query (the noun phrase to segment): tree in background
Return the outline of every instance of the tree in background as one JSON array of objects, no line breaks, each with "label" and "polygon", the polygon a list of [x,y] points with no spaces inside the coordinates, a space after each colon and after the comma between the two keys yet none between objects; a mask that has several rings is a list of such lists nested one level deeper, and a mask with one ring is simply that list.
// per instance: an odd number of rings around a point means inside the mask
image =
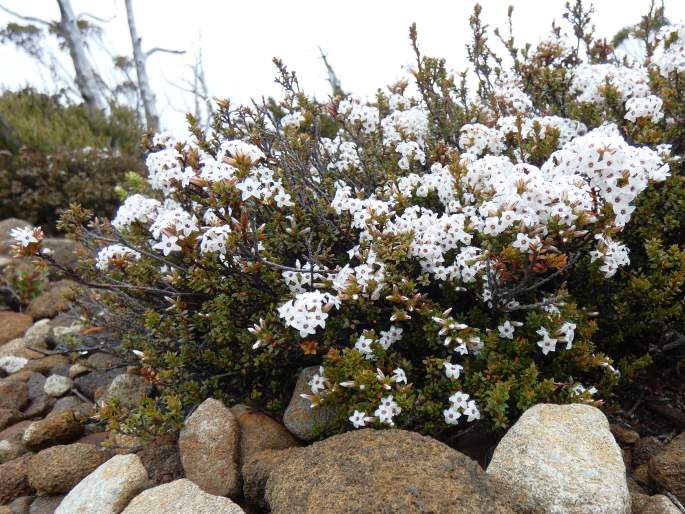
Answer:
[{"label": "tree in background", "polygon": [[[82,99],[91,113],[108,112],[113,104],[126,103],[144,119],[146,129],[151,132],[159,131],[159,116],[155,95],[150,83],[146,65],[149,57],[160,52],[183,55],[184,51],[155,47],[145,52],[142,47],[142,38],[137,29],[131,0],[124,0],[132,46],[132,56],[110,56],[118,73],[113,79],[106,79],[98,73],[92,49],[101,40],[102,28],[95,22],[106,23],[110,20],[100,18],[89,13],[74,14],[70,0],[57,0],[61,17],[57,20],[49,20],[23,15],[0,5],[0,9],[20,20],[23,24],[11,22],[0,31],[0,42],[13,45],[30,56],[51,73],[52,79],[70,95],[76,95]],[[73,67],[73,72],[64,68],[59,53],[51,52],[49,41],[56,38],[60,52],[67,50]],[[131,76],[130,69],[135,68],[135,79]]]}]

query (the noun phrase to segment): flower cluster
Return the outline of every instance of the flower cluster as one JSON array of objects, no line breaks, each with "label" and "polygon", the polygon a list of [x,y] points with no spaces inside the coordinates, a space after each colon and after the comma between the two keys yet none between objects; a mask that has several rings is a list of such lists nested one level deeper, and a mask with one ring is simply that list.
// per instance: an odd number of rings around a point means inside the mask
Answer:
[{"label": "flower cluster", "polygon": [[96,259],[96,268],[102,271],[106,270],[111,266],[123,267],[127,262],[139,260],[141,255],[139,252],[123,245],[119,244],[115,244],[102,248],[98,253]]},{"label": "flower cluster", "polygon": [[685,69],[685,24],[680,23],[662,27],[657,38],[665,42],[664,47],[655,60],[655,63],[659,70],[662,76],[667,77],[673,73],[682,73]]},{"label": "flower cluster", "polygon": [[605,63],[607,64],[582,64],[575,69],[573,81],[571,85],[572,89],[578,93],[578,100],[582,102],[595,103],[604,103],[604,91],[608,83],[616,89],[621,99],[625,101],[630,98],[640,98],[650,94],[648,73],[646,68],[642,67],[630,68],[625,66]]},{"label": "flower cluster", "polygon": [[643,118],[648,119],[655,123],[659,122],[663,117],[663,101],[657,96],[653,95],[649,95],[641,98],[631,98],[626,101],[626,111],[625,119],[634,122],[639,118]]}]

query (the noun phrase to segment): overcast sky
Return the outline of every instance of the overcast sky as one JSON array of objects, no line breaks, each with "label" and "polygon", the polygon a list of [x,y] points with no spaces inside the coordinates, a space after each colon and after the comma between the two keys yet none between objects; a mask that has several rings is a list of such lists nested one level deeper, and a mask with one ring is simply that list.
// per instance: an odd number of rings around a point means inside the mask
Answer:
[{"label": "overcast sky", "polygon": [[[159,46],[189,51],[185,56],[155,55],[149,61],[149,72],[158,97],[164,127],[178,130],[184,125],[183,112],[191,108],[187,98],[171,84],[191,77],[188,65],[192,61],[195,49],[201,44],[210,94],[240,102],[277,92],[271,58],[277,56],[298,73],[301,86],[322,97],[329,93],[325,70],[319,56],[317,44],[323,48],[346,90],[364,96],[404,75],[403,70],[413,59],[408,39],[408,27],[413,21],[418,24],[420,44],[425,54],[446,57],[450,68],[461,69],[466,65],[465,48],[469,35],[468,19],[476,0],[345,0],[336,2],[283,0],[226,1],[214,0],[134,0],[135,13],[144,48]],[[506,11],[509,4],[514,4],[515,36],[522,41],[534,42],[549,33],[552,21],[563,23],[561,16],[565,0],[481,0],[485,21],[493,27],[506,28]],[[130,54],[130,43],[123,0],[72,0],[76,13],[86,11],[113,20],[104,25],[106,46],[115,54]],[[648,0],[595,0],[595,23],[600,34],[610,37],[625,25],[634,24],[647,9]],[[15,88],[30,84],[49,91],[55,87],[30,59],[7,47],[0,47],[1,81],[4,88]],[[0,4],[27,15],[56,19],[58,14],[57,0],[0,0]],[[685,20],[685,0],[665,0],[667,16],[673,21]],[[0,25],[12,19],[0,11]],[[103,56],[98,66],[105,70],[109,64]]]}]

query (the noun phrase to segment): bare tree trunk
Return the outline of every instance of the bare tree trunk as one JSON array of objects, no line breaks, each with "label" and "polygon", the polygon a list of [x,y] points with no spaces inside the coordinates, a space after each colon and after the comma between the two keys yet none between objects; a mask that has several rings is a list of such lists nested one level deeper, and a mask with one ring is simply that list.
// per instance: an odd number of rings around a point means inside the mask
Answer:
[{"label": "bare tree trunk", "polygon": [[198,50],[197,63],[195,73],[197,81],[196,95],[196,99],[202,99],[205,103],[205,118],[203,124],[205,128],[209,127],[213,110],[211,97],[209,91],[206,80],[203,62],[202,51],[201,46]]},{"label": "bare tree trunk", "polygon": [[85,41],[78,27],[76,18],[73,11],[70,0],[57,0],[61,15],[59,25],[69,50],[75,70],[76,78],[76,84],[84,101],[93,112],[104,112],[107,108],[107,102],[99,87],[95,70],[86,52]]},{"label": "bare tree trunk", "polygon": [[137,32],[132,4],[132,0],[125,0],[129,29],[133,51],[133,57],[137,75],[138,86],[144,109],[146,121],[146,127],[149,132],[157,132],[159,129],[159,116],[156,105],[156,99],[149,82],[146,67],[146,60],[147,56],[143,53],[141,39]]}]

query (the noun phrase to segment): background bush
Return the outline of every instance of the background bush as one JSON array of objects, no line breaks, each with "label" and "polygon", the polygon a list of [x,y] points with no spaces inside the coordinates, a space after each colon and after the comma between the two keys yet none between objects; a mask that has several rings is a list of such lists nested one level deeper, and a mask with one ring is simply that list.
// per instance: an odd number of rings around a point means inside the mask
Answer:
[{"label": "background bush", "polygon": [[60,211],[72,202],[78,202],[104,215],[112,215],[118,200],[114,187],[122,181],[127,171],[140,171],[143,167],[141,147],[142,132],[132,111],[114,106],[109,116],[89,114],[85,106],[65,103],[63,99],[38,93],[29,89],[16,92],[4,92],[0,98],[0,218],[15,217],[44,226],[47,232],[54,232],[56,220]]}]

